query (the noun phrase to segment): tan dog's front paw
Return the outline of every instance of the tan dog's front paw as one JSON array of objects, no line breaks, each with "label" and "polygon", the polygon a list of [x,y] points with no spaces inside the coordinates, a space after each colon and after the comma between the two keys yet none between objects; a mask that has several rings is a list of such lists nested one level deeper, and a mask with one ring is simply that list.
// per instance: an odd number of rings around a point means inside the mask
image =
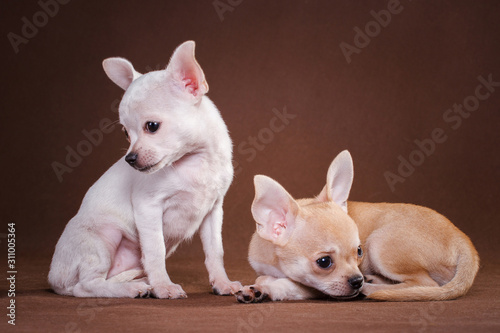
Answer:
[{"label": "tan dog's front paw", "polygon": [[230,295],[235,295],[238,291],[242,289],[242,285],[240,282],[236,281],[233,282],[228,280],[223,282],[219,283],[216,282],[212,284],[212,289],[214,294],[217,295],[221,295],[225,296]]},{"label": "tan dog's front paw", "polygon": [[155,286],[152,291],[152,293],[156,298],[165,299],[176,299],[187,298],[187,295],[179,284],[169,284],[167,285]]},{"label": "tan dog's front paw", "polygon": [[254,285],[252,286],[246,286],[244,287],[239,291],[235,294],[237,300],[241,303],[259,303],[266,299],[268,295],[260,291],[258,286]]}]

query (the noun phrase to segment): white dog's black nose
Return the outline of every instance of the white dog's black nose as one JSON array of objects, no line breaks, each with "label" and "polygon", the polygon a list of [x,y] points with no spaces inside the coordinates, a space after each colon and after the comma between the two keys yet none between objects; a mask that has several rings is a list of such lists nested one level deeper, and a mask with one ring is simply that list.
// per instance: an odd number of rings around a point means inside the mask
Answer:
[{"label": "white dog's black nose", "polygon": [[134,166],[136,162],[138,157],[137,153],[132,152],[128,154],[127,154],[125,158],[126,162],[130,164],[132,166]]},{"label": "white dog's black nose", "polygon": [[349,285],[354,289],[359,289],[362,287],[363,283],[363,276],[352,276],[348,281]]}]

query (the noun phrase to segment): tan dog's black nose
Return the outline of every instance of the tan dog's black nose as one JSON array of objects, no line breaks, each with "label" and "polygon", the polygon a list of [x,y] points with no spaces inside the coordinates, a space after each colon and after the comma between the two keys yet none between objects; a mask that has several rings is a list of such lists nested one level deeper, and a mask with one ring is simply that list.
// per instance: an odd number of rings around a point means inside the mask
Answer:
[{"label": "tan dog's black nose", "polygon": [[348,281],[349,285],[354,289],[359,289],[362,287],[363,283],[363,276],[352,276]]},{"label": "tan dog's black nose", "polygon": [[134,166],[136,162],[138,157],[137,153],[132,152],[128,154],[127,154],[125,158],[126,162],[130,164],[132,166]]}]

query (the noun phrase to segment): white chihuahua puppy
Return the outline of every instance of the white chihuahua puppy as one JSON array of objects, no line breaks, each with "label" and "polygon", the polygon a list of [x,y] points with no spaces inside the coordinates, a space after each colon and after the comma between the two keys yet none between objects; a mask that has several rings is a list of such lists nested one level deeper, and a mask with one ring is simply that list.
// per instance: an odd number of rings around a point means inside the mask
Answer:
[{"label": "white chihuahua puppy", "polygon": [[55,293],[80,297],[132,297],[185,298],[186,294],[180,285],[173,283],[167,274],[165,260],[183,240],[189,239],[199,230],[206,258],[205,262],[214,294],[233,294],[241,288],[241,283],[229,281],[224,268],[222,238],[223,199],[232,180],[232,145],[226,126],[214,104],[205,95],[209,89],[204,74],[194,56],[195,42],[187,41],[175,50],[166,69],[142,75],[135,70],[130,62],[122,58],[110,58],[103,61],[104,70],[111,80],[125,90],[119,109],[120,122],[130,143],[126,156],[115,163],[88,191],[76,216],[69,221],[55,249],[48,278]]}]

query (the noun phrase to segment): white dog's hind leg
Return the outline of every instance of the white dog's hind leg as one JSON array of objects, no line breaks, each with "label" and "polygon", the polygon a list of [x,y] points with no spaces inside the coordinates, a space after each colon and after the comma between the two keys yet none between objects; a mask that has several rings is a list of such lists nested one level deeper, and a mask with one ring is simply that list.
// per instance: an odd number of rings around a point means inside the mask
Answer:
[{"label": "white dog's hind leg", "polygon": [[126,297],[130,298],[143,297],[149,297],[152,288],[143,280],[124,282],[115,282],[111,280],[106,280],[102,277],[86,281],[81,281],[74,286],[73,291],[73,295],[77,297]]},{"label": "white dog's hind leg", "polygon": [[79,281],[73,288],[73,295],[77,297],[127,297],[132,298],[149,296],[151,288],[148,284],[146,279],[142,279],[144,272],[140,269],[131,269],[121,272],[113,277],[107,278],[112,262],[112,258],[107,249],[101,249],[95,252],[81,262],[79,266]]},{"label": "white dog's hind leg", "polygon": [[81,262],[78,268],[79,282],[73,287],[73,295],[77,297],[127,297],[131,298],[148,296],[151,288],[144,279],[133,280],[144,276],[143,271],[139,268],[128,269],[108,278],[108,275],[113,264],[113,259],[116,252],[110,252],[109,247],[98,238],[94,238],[94,248],[91,253],[87,252],[85,257]]},{"label": "white dog's hind leg", "polygon": [[66,295],[72,295],[78,297],[130,297],[145,296],[149,294],[150,287],[145,279],[137,279],[144,276],[140,262],[140,252],[134,242],[123,237],[122,232],[116,228],[109,222],[101,226],[97,232],[92,228],[75,223],[70,224],[64,232],[56,248],[49,275],[49,282],[56,293]]}]

